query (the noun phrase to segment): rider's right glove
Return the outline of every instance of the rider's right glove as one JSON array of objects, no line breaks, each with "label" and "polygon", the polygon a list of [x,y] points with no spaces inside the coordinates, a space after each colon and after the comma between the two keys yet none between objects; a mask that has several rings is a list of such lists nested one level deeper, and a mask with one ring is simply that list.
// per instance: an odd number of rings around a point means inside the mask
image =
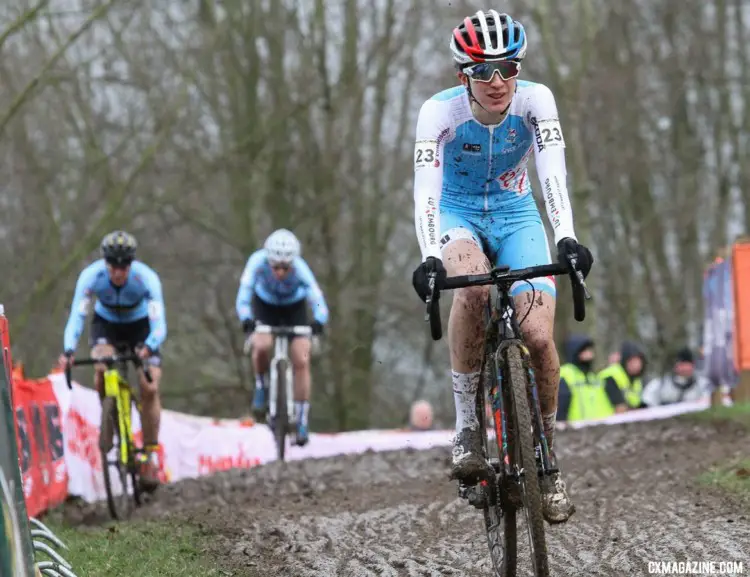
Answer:
[{"label": "rider's right glove", "polygon": [[437,272],[436,280],[437,286],[440,287],[447,277],[447,274],[441,259],[430,256],[414,270],[412,282],[415,290],[424,303],[430,294],[428,275],[432,272]]},{"label": "rider's right glove", "polygon": [[558,262],[563,263],[567,263],[567,254],[575,254],[577,259],[577,268],[581,271],[584,278],[587,277],[593,264],[594,260],[590,250],[586,247],[580,244],[572,238],[567,237],[562,239],[557,243],[558,255]]},{"label": "rider's right glove", "polygon": [[256,324],[256,320],[247,319],[242,322],[243,331],[246,336],[249,336],[254,331]]},{"label": "rider's right glove", "polygon": [[324,327],[321,323],[317,321],[313,321],[313,323],[311,323],[312,334],[318,336],[316,335],[320,335],[323,333]]}]

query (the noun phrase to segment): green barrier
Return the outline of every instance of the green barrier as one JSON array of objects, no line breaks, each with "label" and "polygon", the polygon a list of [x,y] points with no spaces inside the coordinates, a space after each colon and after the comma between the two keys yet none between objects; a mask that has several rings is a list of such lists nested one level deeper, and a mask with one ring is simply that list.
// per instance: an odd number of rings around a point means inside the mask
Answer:
[{"label": "green barrier", "polygon": [[9,352],[3,345],[2,366],[0,373],[0,512],[0,575],[12,577],[31,577],[35,576],[33,547],[24,496],[16,442],[13,405],[11,401],[10,382],[9,377],[11,369],[7,362]]}]

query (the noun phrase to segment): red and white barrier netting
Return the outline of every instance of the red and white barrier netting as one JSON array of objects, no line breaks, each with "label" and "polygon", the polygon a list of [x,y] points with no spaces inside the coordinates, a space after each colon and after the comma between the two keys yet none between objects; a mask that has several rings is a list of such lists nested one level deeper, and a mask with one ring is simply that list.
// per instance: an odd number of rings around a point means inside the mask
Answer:
[{"label": "red and white barrier netting", "polygon": [[[248,468],[275,460],[275,444],[269,428],[264,425],[248,426],[238,420],[218,420],[164,410],[161,417],[160,440],[162,446],[163,480],[169,482],[205,475],[233,468]],[[93,390],[74,383],[72,391],[68,389],[63,374],[53,374],[48,377],[60,407],[63,424],[64,457],[68,475],[68,493],[80,496],[88,502],[105,498],[98,445],[98,432],[101,410],[98,395]],[[291,446],[287,451],[287,460],[328,457],[343,454],[360,453],[368,450],[381,451],[407,448],[422,449],[450,445],[453,430],[418,431],[398,430],[367,430],[333,434],[310,433],[310,442],[304,447]],[[629,412],[594,421],[579,422],[568,426],[577,428],[599,424],[611,424],[667,418],[680,414],[706,409],[710,404],[709,397],[703,400]],[[137,441],[140,441],[141,426],[138,416],[134,413],[133,422]]]}]

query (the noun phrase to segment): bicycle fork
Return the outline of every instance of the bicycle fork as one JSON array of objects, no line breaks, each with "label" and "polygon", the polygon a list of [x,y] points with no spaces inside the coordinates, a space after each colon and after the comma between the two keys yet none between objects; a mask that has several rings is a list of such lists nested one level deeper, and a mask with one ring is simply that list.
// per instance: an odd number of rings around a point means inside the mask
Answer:
[{"label": "bicycle fork", "polygon": [[496,378],[491,385],[489,395],[496,434],[496,442],[498,446],[499,455],[506,474],[510,474],[510,463],[508,450],[507,417],[502,396],[502,391],[503,365],[502,360],[493,355],[492,360],[495,364],[496,370]]},{"label": "bicycle fork", "polygon": [[285,395],[287,415],[289,425],[294,421],[294,410],[293,389],[292,385],[293,379],[293,369],[288,354],[289,339],[285,337],[276,337],[274,345],[274,355],[270,365],[269,409],[270,418],[275,420],[276,414],[276,404],[278,393],[278,365],[282,360],[286,360],[285,371]]},{"label": "bicycle fork", "polygon": [[119,385],[119,376],[115,374],[114,378],[105,378],[105,396],[114,398],[118,422],[118,428],[117,432],[119,444],[119,458],[121,463],[126,466],[129,464],[129,452],[132,441],[130,437],[131,426],[130,403],[130,395],[128,389]]}]

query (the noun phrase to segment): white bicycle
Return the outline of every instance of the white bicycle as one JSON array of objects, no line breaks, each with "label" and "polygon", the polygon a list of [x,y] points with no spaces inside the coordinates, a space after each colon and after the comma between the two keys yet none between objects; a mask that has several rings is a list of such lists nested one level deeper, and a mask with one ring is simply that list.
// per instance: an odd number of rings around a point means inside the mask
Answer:
[{"label": "white bicycle", "polygon": [[[264,380],[268,385],[269,398],[268,403],[268,422],[273,423],[273,431],[277,449],[278,460],[284,460],[287,434],[296,433],[296,419],[293,388],[293,369],[289,353],[289,343],[292,336],[304,336],[308,337],[312,335],[312,328],[308,325],[286,326],[272,326],[260,324],[254,328],[254,333],[271,334],[274,338],[274,353]],[[252,333],[246,341],[244,348],[246,354],[251,351]],[[314,341],[313,349],[317,348]]]}]

